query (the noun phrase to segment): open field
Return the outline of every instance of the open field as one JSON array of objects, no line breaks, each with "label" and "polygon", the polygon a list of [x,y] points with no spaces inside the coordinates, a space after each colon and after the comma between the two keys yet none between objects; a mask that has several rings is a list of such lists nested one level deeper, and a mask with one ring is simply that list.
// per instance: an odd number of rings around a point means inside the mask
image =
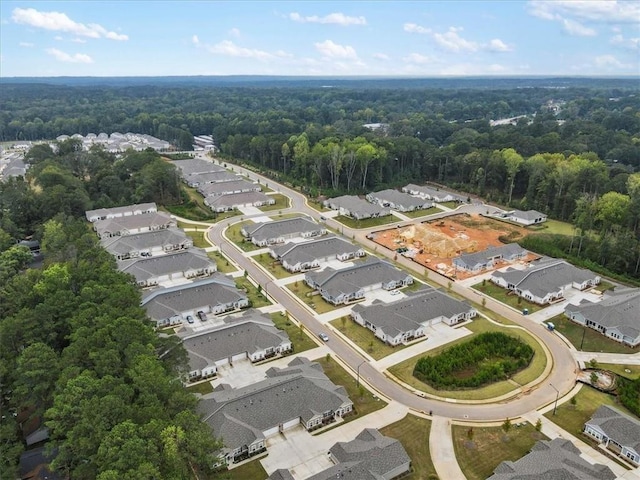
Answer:
[{"label": "open field", "polygon": [[[405,344],[393,347],[375,337],[372,331],[364,327],[359,325],[348,316],[346,316],[334,320],[330,322],[335,328],[350,339],[363,350],[376,360],[383,358],[391,354],[406,348]],[[423,340],[427,339],[424,336]]]},{"label": "open field", "polygon": [[633,348],[623,345],[623,344],[608,338],[593,329],[586,327],[580,325],[561,314],[549,320],[554,323],[556,330],[563,335],[579,350],[593,352],[600,352],[630,354],[640,352],[640,347]]},{"label": "open field", "polygon": [[204,227],[202,231],[185,231],[185,234],[190,237],[193,241],[194,247],[202,248],[206,248],[212,246],[204,239]]},{"label": "open field", "polygon": [[215,261],[217,266],[217,271],[220,273],[228,273],[237,271],[236,267],[222,254],[219,252],[208,252],[207,254],[209,258]]},{"label": "open field", "polygon": [[400,221],[398,218],[392,215],[389,215],[381,217],[369,218],[361,220],[357,220],[346,216],[340,215],[334,218],[337,221],[348,227],[356,229],[361,229],[377,227],[379,226],[397,222]]},{"label": "open field", "polygon": [[438,479],[430,454],[429,445],[429,438],[431,425],[431,421],[414,415],[409,414],[403,419],[379,430],[384,435],[399,440],[407,452],[411,460],[412,469],[411,473],[401,478],[405,480],[434,480]]}]

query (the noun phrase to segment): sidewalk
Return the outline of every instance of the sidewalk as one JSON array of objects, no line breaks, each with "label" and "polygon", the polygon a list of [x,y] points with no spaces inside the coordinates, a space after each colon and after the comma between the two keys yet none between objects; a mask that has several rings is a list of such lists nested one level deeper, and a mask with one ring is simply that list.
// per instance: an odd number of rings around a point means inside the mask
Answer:
[{"label": "sidewalk", "polygon": [[433,416],[429,440],[429,446],[431,458],[436,471],[439,477],[444,480],[467,480],[457,462],[453,445],[451,425],[450,419],[445,417]]},{"label": "sidewalk", "polygon": [[588,363],[591,359],[595,359],[599,363],[617,364],[630,365],[640,365],[640,353],[630,354],[610,353],[590,352],[574,351],[574,359]]}]

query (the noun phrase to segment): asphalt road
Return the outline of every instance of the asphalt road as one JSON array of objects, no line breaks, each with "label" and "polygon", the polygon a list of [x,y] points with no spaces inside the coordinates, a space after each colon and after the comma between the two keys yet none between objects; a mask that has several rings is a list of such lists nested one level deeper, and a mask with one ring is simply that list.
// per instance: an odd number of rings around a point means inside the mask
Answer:
[{"label": "asphalt road", "polygon": [[[355,372],[359,371],[360,379],[384,395],[414,409],[459,420],[496,421],[517,417],[541,406],[549,404],[570,391],[575,384],[578,366],[569,349],[557,335],[534,323],[515,311],[492,299],[487,299],[486,307],[525,328],[547,346],[553,360],[553,367],[549,376],[528,392],[498,403],[486,404],[466,404],[452,400],[438,400],[423,398],[405,389],[376,370],[345,342],[314,318],[313,314],[286,290],[279,288],[265,272],[244,255],[242,251],[223,236],[223,232],[229,224],[238,222],[238,217],[220,222],[208,230],[209,239],[260,284],[268,295],[299,321],[314,335],[323,332],[331,336],[327,344],[333,352]],[[289,197],[292,203],[289,210],[304,213],[320,221],[320,213],[306,204],[306,198],[299,193],[255,173],[234,165],[234,169],[257,179]],[[364,237],[371,230],[361,231],[349,228],[329,218],[324,223],[371,249],[379,246]],[[479,301],[479,295],[474,291],[453,282],[452,290],[470,300]],[[426,268],[400,255],[396,262],[423,276]],[[449,284],[449,279],[429,270],[429,278],[443,286]],[[470,205],[462,207],[463,211],[478,212],[486,210],[486,206]],[[391,258],[396,253],[379,247],[376,251]],[[419,218],[397,223],[403,225],[418,222]]]}]

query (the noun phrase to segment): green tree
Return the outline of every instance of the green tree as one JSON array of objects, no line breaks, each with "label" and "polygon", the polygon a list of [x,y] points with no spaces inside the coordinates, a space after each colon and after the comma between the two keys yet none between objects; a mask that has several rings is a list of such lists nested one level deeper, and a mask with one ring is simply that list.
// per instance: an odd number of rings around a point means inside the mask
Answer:
[{"label": "green tree", "polygon": [[511,420],[507,417],[503,423],[501,427],[505,434],[506,435],[508,435],[509,431],[511,430],[512,426]]}]

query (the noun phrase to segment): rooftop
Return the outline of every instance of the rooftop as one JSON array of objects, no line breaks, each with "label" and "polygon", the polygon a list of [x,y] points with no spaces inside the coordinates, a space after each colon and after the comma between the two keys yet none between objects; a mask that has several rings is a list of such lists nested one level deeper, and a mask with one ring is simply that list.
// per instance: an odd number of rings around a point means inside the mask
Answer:
[{"label": "rooftop", "polygon": [[124,236],[119,236],[104,238],[100,242],[103,247],[113,255],[124,254],[131,252],[167,245],[178,245],[187,242],[193,242],[182,230],[175,228],[166,229],[153,231]]},{"label": "rooftop", "polygon": [[237,177],[231,181],[227,181],[215,183],[209,183],[198,187],[198,191],[204,195],[205,197],[230,193],[240,190],[253,190],[257,189],[261,191],[261,187],[257,184]]},{"label": "rooftop", "polygon": [[160,227],[169,224],[177,225],[176,221],[171,218],[171,216],[163,212],[150,212],[137,215],[130,215],[119,217],[105,219],[94,222],[94,229],[100,237],[105,234],[114,233],[124,230],[129,230],[147,227]]},{"label": "rooftop", "polygon": [[407,207],[421,208],[425,205],[425,200],[420,199],[405,193],[392,189],[388,189],[372,193],[368,196],[383,202],[391,202],[396,205],[400,205]]},{"label": "rooftop", "polygon": [[191,248],[189,250],[171,254],[148,257],[141,257],[125,260],[118,262],[118,267],[122,272],[130,274],[134,276],[138,282],[147,280],[151,278],[178,272],[211,268],[215,269],[216,265],[201,248]]},{"label": "rooftop", "polygon": [[137,211],[143,212],[152,211],[157,211],[157,207],[155,203],[148,203],[129,205],[117,207],[96,209],[86,211],[86,217],[89,221],[93,217],[121,216],[130,215]]},{"label": "rooftop", "polygon": [[249,238],[259,241],[275,238],[285,235],[308,233],[324,230],[324,227],[312,221],[305,217],[297,217],[269,222],[261,222],[251,225],[247,225],[243,228],[248,234]]},{"label": "rooftop", "polygon": [[388,214],[388,210],[376,205],[374,205],[356,196],[345,195],[339,197],[331,198],[326,201],[327,204],[334,205],[347,210],[353,215],[355,214],[360,216],[369,215],[379,215],[384,212]]},{"label": "rooftop", "polygon": [[217,165],[210,161],[199,158],[194,159],[176,160],[171,162],[179,169],[182,177],[183,177],[195,174],[202,174],[212,172],[216,172],[227,171],[224,167]]},{"label": "rooftop", "polygon": [[521,247],[516,242],[499,246],[491,246],[482,251],[471,253],[461,254],[458,258],[468,266],[473,266],[486,263],[488,261],[497,257],[506,258],[512,257],[518,255],[526,255],[527,251]]},{"label": "rooftop", "polygon": [[288,242],[284,245],[272,247],[272,251],[276,254],[277,258],[291,265],[295,265],[299,263],[310,262],[316,259],[335,255],[359,252],[362,248],[336,236],[328,236],[326,237],[298,243]]},{"label": "rooftop", "polygon": [[221,195],[213,197],[205,197],[205,203],[212,208],[217,206],[228,207],[233,207],[237,205],[245,205],[249,203],[261,202],[266,203],[270,197],[262,192],[254,191],[237,193]]},{"label": "rooftop", "polygon": [[601,428],[607,435],[610,439],[614,440],[618,444],[632,448],[638,453],[640,453],[640,420],[631,417],[612,406],[602,405],[595,411],[590,420],[586,421],[586,425],[595,425]]}]

